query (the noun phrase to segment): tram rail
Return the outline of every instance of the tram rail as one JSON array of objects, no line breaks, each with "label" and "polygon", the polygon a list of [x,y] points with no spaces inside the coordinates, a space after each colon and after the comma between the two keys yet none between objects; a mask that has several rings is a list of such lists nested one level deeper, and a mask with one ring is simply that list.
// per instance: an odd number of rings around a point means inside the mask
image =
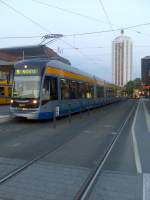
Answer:
[{"label": "tram rail", "polygon": [[[137,105],[135,105],[130,112],[119,128],[116,132],[115,136],[113,140],[109,146],[108,146],[103,155],[103,157],[99,162],[97,166],[93,169],[80,189],[75,196],[73,200],[86,200],[90,192],[95,184],[98,177],[101,172],[104,165],[108,157],[112,151],[112,150],[119,139],[121,134],[125,127],[127,123],[132,117],[136,109]],[[52,151],[50,150],[36,157],[29,161],[28,161],[21,166],[12,171],[8,174],[0,178],[0,184],[2,184],[5,182],[6,182],[15,176],[19,175],[20,173],[24,171],[29,167],[35,163],[41,160],[50,154],[55,151],[64,144],[64,143],[58,146]],[[70,140],[74,138],[75,137],[71,137]]]},{"label": "tram rail", "polygon": [[135,113],[137,105],[135,105],[130,112],[119,128],[116,132],[116,135],[111,143],[108,147],[103,156],[103,157],[97,165],[92,171],[89,175],[88,177],[77,194],[76,195],[73,200],[85,200],[89,197],[88,196],[92,190],[99,176],[102,171],[102,169],[106,161],[120,137],[122,132],[124,129],[127,123],[134,113]]}]

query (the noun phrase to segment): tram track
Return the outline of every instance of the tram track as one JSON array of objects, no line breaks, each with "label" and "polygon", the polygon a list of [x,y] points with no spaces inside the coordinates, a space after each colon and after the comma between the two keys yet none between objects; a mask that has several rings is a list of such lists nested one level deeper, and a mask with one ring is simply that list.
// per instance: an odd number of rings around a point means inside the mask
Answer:
[{"label": "tram track", "polygon": [[[72,137],[66,139],[68,140],[64,141],[65,142],[58,145],[52,150],[47,151],[42,154],[39,155],[35,157],[29,161],[28,161],[14,170],[10,172],[10,173],[0,178],[0,184],[1,184],[8,181],[10,179],[19,174],[35,163],[41,160],[58,149],[59,148],[66,144],[69,140],[70,141],[76,137],[75,135],[72,135]],[[110,150],[114,144],[115,144],[118,139],[117,139],[120,135],[123,128],[127,122],[127,120],[135,108],[135,106],[129,114],[125,121],[126,122],[123,122],[117,131],[116,137],[115,135],[113,142],[109,145],[109,146],[104,154],[104,156],[103,161],[109,155],[111,150]],[[93,176],[95,170],[95,174],[97,170],[98,170],[96,166],[96,169],[92,170],[90,177],[94,177]],[[83,192],[80,191],[76,197],[75,200],[81,199],[79,194]],[[88,177],[88,179],[87,180],[90,180],[90,182],[88,181],[87,181],[88,183],[89,185],[91,181],[92,181],[92,179]],[[87,125],[90,121],[90,118],[86,123]],[[84,185],[83,188],[85,188]],[[81,190],[83,190],[82,188]],[[87,187],[87,184],[86,185]],[[84,190],[85,192],[85,189]]]},{"label": "tram track", "polygon": [[[34,127],[34,131],[39,130],[45,128],[53,128],[53,121],[36,121],[32,120],[30,121],[25,119],[25,120],[12,119],[12,117],[10,121],[6,121],[2,123],[0,123],[0,136],[1,138],[1,133],[10,133],[11,131],[11,134],[16,133],[25,132],[27,133],[33,131],[33,129]],[[108,106],[109,106],[109,109],[113,104],[110,105],[104,106],[99,108],[94,109],[89,111],[83,112],[81,114],[77,113],[77,114],[71,116],[72,120],[81,121],[81,118],[88,116],[89,118],[90,119],[86,119],[88,125],[91,119],[90,118],[89,112],[91,112],[92,111],[94,115],[98,112],[105,112],[106,109],[107,111]],[[69,121],[68,118],[69,117],[65,117],[60,120],[57,120],[57,126],[60,126]],[[81,117],[80,119],[79,117],[80,115]],[[17,130],[16,128],[17,126]],[[114,108],[115,110],[115,107]]]},{"label": "tram track", "polygon": [[135,112],[137,107],[137,105],[135,105],[130,112],[127,117],[121,125],[117,131],[117,133],[113,140],[107,148],[108,149],[104,152],[103,157],[97,165],[92,171],[89,175],[87,179],[85,181],[81,188],[76,195],[73,200],[87,200],[89,196],[88,196],[92,190],[99,176],[102,171],[102,169],[107,159],[111,153],[115,145],[118,141],[120,137],[122,132],[130,119],[131,119]]}]

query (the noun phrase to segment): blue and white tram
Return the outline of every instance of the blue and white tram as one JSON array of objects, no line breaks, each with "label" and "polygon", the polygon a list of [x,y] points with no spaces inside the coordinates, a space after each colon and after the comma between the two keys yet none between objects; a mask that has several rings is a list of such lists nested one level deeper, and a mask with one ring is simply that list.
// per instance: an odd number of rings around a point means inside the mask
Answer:
[{"label": "blue and white tram", "polygon": [[85,110],[91,108],[96,107],[107,104],[112,103],[119,100],[116,96],[114,88],[105,82],[96,78],[73,67],[59,60],[55,59],[42,59],[33,59],[21,61],[15,64],[15,68],[13,89],[10,107],[10,112],[13,117],[17,117],[31,119],[52,119],[55,112],[57,116],[61,116],[68,115],[68,112],[79,112],[80,109]]}]

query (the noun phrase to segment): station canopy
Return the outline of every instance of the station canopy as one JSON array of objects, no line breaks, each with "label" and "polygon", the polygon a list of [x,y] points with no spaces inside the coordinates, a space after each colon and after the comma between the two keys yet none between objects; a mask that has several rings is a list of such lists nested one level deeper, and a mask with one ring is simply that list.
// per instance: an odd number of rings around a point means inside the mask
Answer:
[{"label": "station canopy", "polygon": [[70,64],[70,62],[66,59],[60,56],[53,50],[45,45],[36,45],[32,46],[24,46],[16,47],[4,48],[0,48],[0,66],[5,65],[11,65],[15,63],[17,61],[26,59],[41,58],[45,58],[61,60],[63,62],[67,64]]}]

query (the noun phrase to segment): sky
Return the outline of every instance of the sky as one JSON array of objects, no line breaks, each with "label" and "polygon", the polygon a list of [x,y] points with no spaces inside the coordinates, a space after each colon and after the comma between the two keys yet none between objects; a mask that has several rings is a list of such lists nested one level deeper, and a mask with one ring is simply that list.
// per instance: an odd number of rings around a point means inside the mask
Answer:
[{"label": "sky", "polygon": [[[102,31],[116,29],[150,22],[150,11],[149,13],[150,4],[150,0],[97,0],[62,0],[0,0],[0,17],[1,21],[0,42],[0,48],[27,45],[36,45],[42,43],[42,36],[52,33],[56,34],[71,35],[75,36],[68,36],[58,39],[53,43],[49,43],[48,46],[58,52],[62,56],[70,60],[72,65],[101,78],[108,81],[112,81],[112,64],[111,45],[114,38],[120,35],[120,30],[109,32],[79,36],[73,34]],[[140,77],[141,67],[141,58],[150,54],[150,23],[149,25],[132,28],[125,31],[124,35],[131,37],[133,44],[133,78]],[[38,38],[24,39],[26,38],[8,39],[4,39],[1,37],[15,37],[18,36],[39,36]],[[8,8],[3,2],[14,8],[15,10]],[[18,11],[25,15],[24,17],[19,14]],[[57,7],[62,8],[62,10],[55,8]],[[70,12],[63,11],[64,9],[70,11]],[[79,16],[73,13],[79,13]],[[87,18],[80,15],[88,16]]]}]

